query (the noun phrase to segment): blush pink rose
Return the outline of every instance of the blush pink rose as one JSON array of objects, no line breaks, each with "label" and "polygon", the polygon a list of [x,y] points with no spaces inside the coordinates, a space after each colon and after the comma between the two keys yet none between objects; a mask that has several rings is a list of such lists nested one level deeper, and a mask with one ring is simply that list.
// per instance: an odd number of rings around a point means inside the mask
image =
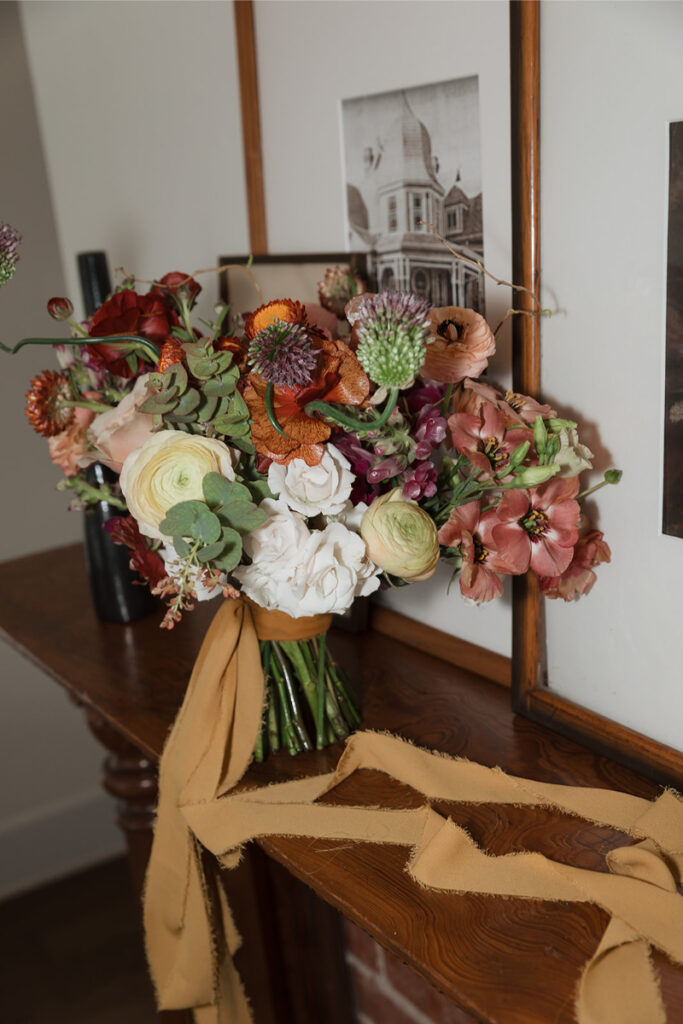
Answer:
[{"label": "blush pink rose", "polygon": [[93,411],[76,407],[74,411],[74,417],[69,427],[64,431],[48,439],[49,454],[52,462],[60,467],[65,476],[72,476],[95,460],[95,456],[90,457],[87,430],[95,415]]},{"label": "blush pink rose", "polygon": [[432,339],[427,346],[425,361],[420,371],[420,376],[442,383],[457,383],[468,377],[478,377],[487,366],[489,357],[495,353],[495,338],[486,320],[474,310],[456,307],[433,308],[430,313],[430,331]]},{"label": "blush pink rose", "polygon": [[96,458],[119,474],[126,458],[129,454],[139,448],[152,436],[154,423],[153,415],[140,412],[140,407],[146,400],[149,395],[147,388],[148,374],[138,378],[132,391],[110,410],[95,417],[90,425],[88,436],[91,443],[97,450]]}]

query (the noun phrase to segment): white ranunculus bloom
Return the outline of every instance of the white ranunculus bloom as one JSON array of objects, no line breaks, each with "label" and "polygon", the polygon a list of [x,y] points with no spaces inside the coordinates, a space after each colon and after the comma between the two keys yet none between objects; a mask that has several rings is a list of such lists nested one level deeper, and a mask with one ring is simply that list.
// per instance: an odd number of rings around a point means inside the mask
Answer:
[{"label": "white ranunculus bloom", "polygon": [[[166,544],[159,552],[165,564],[166,572],[169,578],[176,582],[178,582],[184,570],[184,562],[178,555],[172,544]],[[221,584],[213,587],[206,586],[200,579],[201,573],[194,570],[191,583],[199,602],[210,600],[221,595],[223,586],[227,581],[226,574],[221,574]]]},{"label": "white ranunculus bloom", "polygon": [[131,513],[137,521],[141,533],[152,538],[166,540],[159,527],[169,509],[179,502],[187,500],[203,500],[202,479],[209,472],[219,473],[234,482],[233,453],[223,441],[173,430],[163,430],[156,433],[139,448],[129,454],[123,464],[120,479],[120,485]]},{"label": "white ranunculus bloom", "polygon": [[276,494],[292,509],[310,518],[319,514],[334,515],[343,509],[350,495],[354,479],[349,461],[331,444],[327,444],[319,465],[310,466],[302,459],[294,459],[284,466],[273,463],[268,470],[268,484],[271,491]]}]

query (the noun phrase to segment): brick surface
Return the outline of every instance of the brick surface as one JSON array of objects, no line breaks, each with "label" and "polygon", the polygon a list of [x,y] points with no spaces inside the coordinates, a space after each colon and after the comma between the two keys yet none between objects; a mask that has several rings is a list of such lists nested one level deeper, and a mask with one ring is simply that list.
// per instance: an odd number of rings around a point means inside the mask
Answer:
[{"label": "brick surface", "polygon": [[347,952],[370,969],[375,970],[380,969],[382,950],[374,940],[363,930],[348,920],[344,918],[344,927]]},{"label": "brick surface", "polygon": [[370,1024],[424,1024],[424,1019],[409,1012],[411,1008],[405,1001],[397,992],[394,999],[389,998],[379,987],[380,980],[376,974],[363,972],[352,968],[351,974],[358,1018]]},{"label": "brick surface", "polygon": [[428,982],[395,957],[386,952],[386,970],[387,978],[392,988],[402,995],[428,1018],[432,1024],[471,1024],[472,1019],[456,1006]]}]

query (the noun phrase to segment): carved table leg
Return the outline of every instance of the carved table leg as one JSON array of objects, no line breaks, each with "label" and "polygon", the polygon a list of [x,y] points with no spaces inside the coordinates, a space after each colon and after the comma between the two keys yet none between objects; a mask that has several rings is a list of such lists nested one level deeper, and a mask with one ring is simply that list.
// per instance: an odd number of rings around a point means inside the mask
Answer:
[{"label": "carved table leg", "polygon": [[[124,833],[127,845],[129,863],[133,884],[138,897],[142,896],[145,874],[152,843],[154,818],[157,796],[157,763],[130,742],[104,718],[92,709],[86,709],[86,716],[91,731],[109,753],[104,762],[103,788],[117,800],[117,823]],[[184,1011],[166,1011],[158,1015],[159,1024],[191,1024],[192,1014]]]}]

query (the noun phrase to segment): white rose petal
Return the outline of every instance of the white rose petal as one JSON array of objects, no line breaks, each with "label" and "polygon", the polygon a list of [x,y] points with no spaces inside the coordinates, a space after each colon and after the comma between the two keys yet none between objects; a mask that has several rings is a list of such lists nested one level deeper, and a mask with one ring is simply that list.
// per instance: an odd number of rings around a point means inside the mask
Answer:
[{"label": "white rose petal", "polygon": [[273,463],[268,470],[268,484],[271,491],[276,494],[292,509],[308,517],[320,514],[335,515],[343,509],[350,495],[354,477],[348,460],[331,444],[327,444],[321,462],[315,466],[310,466],[302,459],[292,459],[286,467]]},{"label": "white rose petal", "polygon": [[289,563],[298,558],[301,550],[309,540],[309,531],[303,518],[295,512],[290,511],[283,502],[266,499],[260,503],[260,509],[268,513],[268,519],[259,527],[247,534],[244,539],[244,549],[255,563],[276,564]]}]

